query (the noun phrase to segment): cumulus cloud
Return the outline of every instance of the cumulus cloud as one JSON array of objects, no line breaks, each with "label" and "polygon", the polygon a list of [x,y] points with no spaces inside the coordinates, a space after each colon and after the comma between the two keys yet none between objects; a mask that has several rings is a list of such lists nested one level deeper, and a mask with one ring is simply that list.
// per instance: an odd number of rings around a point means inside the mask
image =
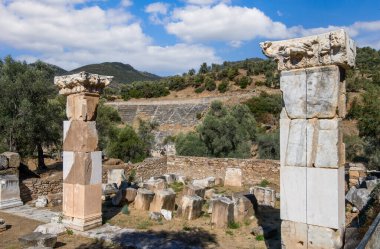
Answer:
[{"label": "cumulus cloud", "polygon": [[178,8],[174,10],[171,19],[173,20],[166,25],[167,32],[174,35],[187,42],[202,41],[224,41],[229,42],[248,41],[259,37],[274,38],[283,38],[290,37],[287,27],[283,23],[273,21],[260,10],[256,8],[252,8],[236,6],[230,6],[222,3],[212,6],[187,6],[183,8]]},{"label": "cumulus cloud", "polygon": [[164,20],[162,20],[163,15],[166,15],[168,11],[169,5],[169,4],[161,2],[157,2],[150,4],[145,7],[145,12],[150,14],[149,18],[151,19],[149,20],[155,24],[163,24],[164,22]]},{"label": "cumulus cloud", "polygon": [[38,58],[69,70],[85,64],[109,61],[117,61],[129,63],[139,69],[157,73],[178,73],[186,71],[192,67],[196,67],[204,61],[209,62],[218,62],[222,60],[216,56],[212,48],[197,44],[176,44],[169,46],[159,46],[155,44],[151,37],[145,34],[139,22],[129,13],[122,9],[103,9],[97,6],[74,5],[85,2],[78,0],[64,1],[54,0],[32,1],[14,0],[0,3],[0,43],[21,51],[30,51],[31,56],[26,53],[18,57],[29,61]]},{"label": "cumulus cloud", "polygon": [[[343,28],[347,30],[352,37],[358,42],[359,46],[370,46],[380,49],[380,21],[366,22],[356,22],[351,25],[345,26],[337,26],[331,25],[327,27],[322,27],[306,29],[302,26],[296,26],[288,27],[284,24],[273,20],[260,10],[253,7],[252,8],[227,5],[227,4],[211,0],[189,0],[187,6],[174,9],[169,20],[165,25],[167,32],[176,36],[185,42],[189,43],[196,42],[223,41],[233,47],[240,47],[243,42],[252,40],[257,38],[264,39],[286,39],[310,35],[317,34]],[[279,11],[277,15],[283,15]]]},{"label": "cumulus cloud", "polygon": [[129,7],[133,5],[133,2],[130,0],[121,0],[120,5],[123,7]]}]

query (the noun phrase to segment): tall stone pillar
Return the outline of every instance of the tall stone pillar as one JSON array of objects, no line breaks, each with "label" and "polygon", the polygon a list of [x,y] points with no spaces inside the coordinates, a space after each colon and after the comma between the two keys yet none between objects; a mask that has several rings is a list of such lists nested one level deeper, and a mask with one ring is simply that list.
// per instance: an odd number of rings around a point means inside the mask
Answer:
[{"label": "tall stone pillar", "polygon": [[281,72],[280,85],[283,95],[284,107],[281,114],[280,122],[281,200],[281,217],[282,221],[281,230],[283,248],[289,249],[308,248],[322,249],[342,247],[345,221],[344,178],[345,148],[340,127],[346,112],[345,70],[355,65],[356,46],[343,29],[319,35],[282,41],[260,43],[263,51],[267,56],[275,59]]},{"label": "tall stone pillar", "polygon": [[99,94],[105,86],[109,85],[113,77],[82,72],[77,74],[55,77],[54,84],[58,86],[60,94],[67,96],[66,109],[66,113],[69,120],[64,122],[63,141],[63,213],[63,222],[66,226],[76,230],[84,231],[102,225],[101,204],[102,154],[98,149],[98,136],[96,128],[96,112],[99,100]]}]

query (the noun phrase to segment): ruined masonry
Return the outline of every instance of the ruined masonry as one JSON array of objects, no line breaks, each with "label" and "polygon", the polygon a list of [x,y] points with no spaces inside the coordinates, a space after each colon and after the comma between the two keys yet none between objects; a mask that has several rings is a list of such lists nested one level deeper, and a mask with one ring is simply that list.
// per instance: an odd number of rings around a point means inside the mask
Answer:
[{"label": "ruined masonry", "polygon": [[344,176],[345,149],[340,128],[341,119],[346,115],[345,104],[346,100],[345,77],[345,70],[355,65],[356,44],[350,39],[344,30],[338,30],[320,35],[275,42],[265,42],[260,44],[266,56],[273,58],[278,64],[278,68],[281,72],[280,86],[283,94],[284,107],[282,111],[280,120],[281,174],[281,215],[282,223],[281,228],[283,248],[289,249],[298,248],[342,248],[345,223]]},{"label": "ruined masonry", "polygon": [[55,77],[54,84],[58,86],[60,94],[67,96],[66,113],[69,120],[64,122],[63,143],[63,216],[64,214],[63,222],[66,226],[76,230],[84,231],[102,225],[101,207],[102,185],[102,153],[98,149],[98,136],[96,128],[96,112],[99,100],[99,92],[105,87],[110,84],[112,77],[82,72],[77,74]]}]

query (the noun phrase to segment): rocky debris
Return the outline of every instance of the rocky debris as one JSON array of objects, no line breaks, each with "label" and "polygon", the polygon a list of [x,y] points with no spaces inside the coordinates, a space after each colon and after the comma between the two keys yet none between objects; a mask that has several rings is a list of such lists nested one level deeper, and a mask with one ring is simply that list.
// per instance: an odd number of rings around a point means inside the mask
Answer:
[{"label": "rocky debris", "polygon": [[152,202],[150,205],[150,206],[149,210],[152,211],[160,212],[162,210],[160,209],[173,210],[175,209],[175,201],[176,193],[171,189],[165,189],[163,190],[158,190],[156,191]]},{"label": "rocky debris", "polygon": [[276,195],[276,191],[268,187],[253,186],[255,187],[251,187],[249,191],[252,194],[256,197],[257,203],[258,205],[263,206],[267,206],[274,207],[275,205]]},{"label": "rocky debris", "polygon": [[161,220],[162,216],[163,215],[159,212],[150,212],[149,215],[150,220],[158,221]]},{"label": "rocky debris", "polygon": [[367,170],[364,164],[360,163],[349,163],[349,186],[358,186],[367,175]]},{"label": "rocky debris", "polygon": [[357,189],[355,186],[352,186],[347,193],[345,197],[347,201],[349,201],[351,204],[353,201],[353,195]]},{"label": "rocky debris", "polygon": [[171,184],[175,182],[176,180],[176,175],[174,174],[164,174],[163,176],[165,180],[167,183],[167,184]]},{"label": "rocky debris", "polygon": [[0,232],[7,230],[6,229],[6,224],[4,219],[0,219]]},{"label": "rocky debris", "polygon": [[224,182],[224,186],[232,186],[241,187],[242,185],[242,170],[239,168],[226,168],[225,178]]},{"label": "rocky debris", "polygon": [[168,220],[172,220],[172,212],[171,210],[161,209],[161,211],[160,211],[164,218],[164,219],[170,221]]},{"label": "rocky debris", "polygon": [[181,203],[177,210],[177,215],[183,218],[188,220],[192,220],[197,218],[201,216],[203,200],[202,198],[196,195],[188,196],[190,195],[186,195],[182,197]]},{"label": "rocky debris", "polygon": [[251,233],[255,236],[263,236],[264,234],[264,230],[262,226],[260,226],[252,228]]},{"label": "rocky debris", "polygon": [[352,204],[360,210],[362,210],[366,205],[371,198],[370,196],[370,192],[368,189],[360,188],[361,189],[357,189],[352,195]]},{"label": "rocky debris", "polygon": [[186,176],[178,175],[176,175],[176,182],[180,182],[184,184],[185,186],[189,180],[188,179]]},{"label": "rocky debris", "polygon": [[21,158],[19,154],[14,152],[5,152],[0,155],[2,155],[6,157],[8,162],[8,167],[13,168],[19,168],[21,162]]},{"label": "rocky debris", "polygon": [[234,202],[228,198],[226,197],[221,197],[216,200],[213,201],[212,215],[211,220],[212,224],[216,226],[216,227],[223,228],[227,227],[230,223],[234,222]]},{"label": "rocky debris", "polygon": [[102,184],[102,193],[104,196],[108,196],[114,194],[116,194],[118,190],[117,185],[116,183],[109,183],[105,184]]},{"label": "rocky debris", "polygon": [[207,188],[214,187],[215,185],[215,177],[206,177],[208,178],[201,179],[197,179],[192,181],[192,185],[197,186],[204,187],[202,188]]},{"label": "rocky debris", "polygon": [[143,183],[143,188],[150,190],[154,192],[156,192],[158,190],[162,190],[167,188],[167,184],[165,180],[163,179],[156,179],[152,178],[147,181]]},{"label": "rocky debris", "polygon": [[9,166],[7,157],[4,155],[0,154],[0,170],[4,170],[8,168]]},{"label": "rocky debris", "polygon": [[128,203],[130,203],[134,201],[136,197],[137,193],[137,189],[133,188],[127,188],[126,191],[125,197]]},{"label": "rocky debris", "polygon": [[56,236],[66,233],[66,229],[64,225],[61,223],[46,223],[48,224],[43,224],[38,226],[34,231],[35,232],[39,232],[43,234],[49,234],[58,235]]},{"label": "rocky debris", "polygon": [[39,196],[37,200],[36,199],[35,207],[42,208],[47,206],[48,202],[48,200],[46,196]]},{"label": "rocky debris", "polygon": [[214,194],[215,194],[216,190],[214,189],[209,189],[205,190],[205,193],[204,198],[207,199],[211,199]]},{"label": "rocky debris", "polygon": [[53,249],[53,247],[49,247],[39,246],[33,246],[31,247],[26,248],[29,249]]},{"label": "rocky debris", "polygon": [[189,184],[185,186],[184,187],[182,193],[184,195],[188,195],[192,196],[193,195],[197,195],[201,197],[202,198],[204,198],[205,194],[205,188],[197,185]]},{"label": "rocky debris", "polygon": [[210,199],[210,201],[209,199],[207,203],[208,205],[208,213],[211,214],[212,212],[213,206],[213,202],[222,197],[222,195],[220,194],[214,194]]},{"label": "rocky debris", "polygon": [[242,222],[252,217],[255,213],[253,204],[250,199],[249,199],[245,196],[242,194],[234,194],[236,195],[232,195],[232,199],[234,202],[234,220]]},{"label": "rocky debris", "polygon": [[19,242],[25,247],[50,247],[54,247],[57,241],[57,235],[49,234],[44,234],[40,232],[32,232],[32,233],[24,235],[19,238]]},{"label": "rocky debris", "polygon": [[151,203],[153,200],[155,193],[147,189],[141,188],[140,188],[137,190],[137,194],[134,203],[134,207],[138,210],[149,210]]}]

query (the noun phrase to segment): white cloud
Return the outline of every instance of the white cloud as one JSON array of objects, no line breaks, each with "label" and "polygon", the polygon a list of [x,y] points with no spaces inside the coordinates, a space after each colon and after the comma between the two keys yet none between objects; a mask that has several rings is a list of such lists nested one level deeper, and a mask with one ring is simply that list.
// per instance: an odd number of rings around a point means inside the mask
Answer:
[{"label": "white cloud", "polygon": [[167,32],[175,35],[186,42],[203,41],[224,41],[228,42],[233,41],[244,41],[251,40],[258,37],[274,38],[282,38],[291,36],[288,32],[287,28],[283,23],[273,21],[261,11],[257,8],[253,8],[234,6],[229,6],[223,3],[213,6],[187,6],[183,8],[178,8],[174,10],[170,20],[173,20],[166,25]]},{"label": "white cloud", "polygon": [[123,7],[129,7],[133,5],[133,2],[130,0],[121,0],[120,5]]},{"label": "white cloud", "polygon": [[164,24],[164,20],[163,15],[166,15],[168,11],[169,5],[169,4],[161,2],[156,2],[151,4],[150,4],[145,7],[145,12],[150,14],[149,18],[151,22],[158,25],[159,24]]},{"label": "white cloud", "polygon": [[[57,4],[58,1],[49,0],[39,1],[33,1],[13,0],[15,1],[0,2],[0,43],[19,50],[29,50],[33,56],[24,53],[19,58],[29,61],[38,58],[69,70],[85,64],[109,61],[118,61],[131,64],[140,70],[149,71],[155,73],[164,73],[183,72],[192,67],[196,67],[204,61],[209,62],[220,62],[213,49],[197,44],[176,44],[169,46],[159,46],[154,43],[151,37],[145,34],[139,22],[129,13],[122,9],[102,9],[96,5],[90,7],[85,5],[75,6],[71,4]],[[70,2],[76,4],[80,0]],[[48,2],[55,2],[49,5]]]},{"label": "white cloud", "polygon": [[[302,26],[296,26],[288,27],[283,23],[274,21],[259,9],[244,7],[227,5],[219,2],[215,5],[211,4],[217,1],[208,0],[204,1],[198,0],[188,0],[189,4],[184,7],[174,9],[169,21],[165,25],[167,32],[176,36],[187,43],[198,42],[223,41],[233,47],[239,47],[245,41],[249,41],[257,38],[272,39],[286,39],[322,33],[342,28],[346,29],[353,38],[358,42],[359,46],[371,46],[378,49],[380,48],[380,21],[366,22],[356,22],[348,26],[337,26],[331,25],[327,27],[322,27],[306,29]],[[196,3],[200,4],[204,2],[204,5],[193,5]],[[279,11],[277,15],[283,15]]]}]

